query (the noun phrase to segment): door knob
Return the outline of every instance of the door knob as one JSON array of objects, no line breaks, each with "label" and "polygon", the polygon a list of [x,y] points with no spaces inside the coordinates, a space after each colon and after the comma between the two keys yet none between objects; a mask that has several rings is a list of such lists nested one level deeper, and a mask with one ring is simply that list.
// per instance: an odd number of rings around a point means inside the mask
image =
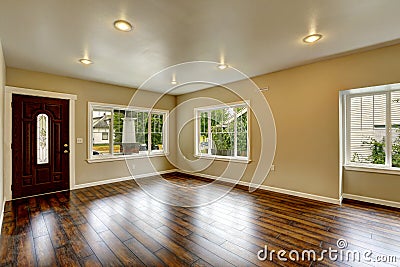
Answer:
[{"label": "door knob", "polygon": [[68,144],[64,144],[64,147],[68,147]]},{"label": "door knob", "polygon": [[70,152],[68,150],[64,150],[64,154],[68,154]]}]

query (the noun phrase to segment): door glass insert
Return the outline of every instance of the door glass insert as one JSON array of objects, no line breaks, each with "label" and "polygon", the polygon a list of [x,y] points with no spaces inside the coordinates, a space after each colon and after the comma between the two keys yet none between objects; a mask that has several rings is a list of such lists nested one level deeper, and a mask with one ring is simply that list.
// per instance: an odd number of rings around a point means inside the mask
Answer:
[{"label": "door glass insert", "polygon": [[45,114],[39,114],[37,117],[37,164],[45,164],[49,163],[49,147],[48,149],[49,144],[48,123],[48,116]]}]

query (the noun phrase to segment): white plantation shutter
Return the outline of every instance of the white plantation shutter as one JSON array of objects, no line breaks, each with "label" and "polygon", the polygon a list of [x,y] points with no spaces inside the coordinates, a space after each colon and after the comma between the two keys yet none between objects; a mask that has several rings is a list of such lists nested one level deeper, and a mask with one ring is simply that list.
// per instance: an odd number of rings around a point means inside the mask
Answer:
[{"label": "white plantation shutter", "polygon": [[399,148],[398,150],[400,143],[400,91],[394,91],[392,92],[391,93],[391,124],[392,128],[391,130],[392,152],[392,161],[391,166],[394,167],[400,167],[400,161]]},{"label": "white plantation shutter", "polygon": [[350,155],[348,155],[348,162],[368,163],[373,163],[371,155],[372,151],[369,144],[365,144],[365,142],[370,142],[373,140],[380,142],[384,142],[386,133],[386,93],[381,93],[379,94],[359,96],[354,96],[350,98],[350,128],[349,126],[350,134]]},{"label": "white plantation shutter", "polygon": [[391,119],[393,127],[400,126],[400,91],[393,91],[395,92],[391,92]]}]

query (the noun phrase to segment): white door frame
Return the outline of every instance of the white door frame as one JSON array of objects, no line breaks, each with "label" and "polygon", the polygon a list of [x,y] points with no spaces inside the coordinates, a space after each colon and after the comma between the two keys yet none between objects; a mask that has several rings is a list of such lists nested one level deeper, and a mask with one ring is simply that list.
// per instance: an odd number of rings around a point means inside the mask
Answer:
[{"label": "white door frame", "polygon": [[12,192],[11,188],[12,182],[12,151],[11,147],[12,139],[12,109],[11,105],[12,99],[12,94],[16,94],[63,99],[69,100],[69,136],[70,152],[70,164],[69,171],[70,175],[69,179],[70,189],[75,188],[75,141],[75,102],[77,99],[77,95],[60,93],[54,92],[7,86],[5,88],[4,115],[4,196],[6,200],[12,200]]}]

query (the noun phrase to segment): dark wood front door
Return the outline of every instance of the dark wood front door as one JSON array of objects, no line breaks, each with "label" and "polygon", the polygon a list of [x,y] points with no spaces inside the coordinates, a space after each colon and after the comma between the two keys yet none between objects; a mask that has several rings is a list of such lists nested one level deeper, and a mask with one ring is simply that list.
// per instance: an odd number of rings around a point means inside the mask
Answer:
[{"label": "dark wood front door", "polygon": [[13,198],[17,198],[57,191],[69,189],[69,100],[19,95],[14,94],[12,98],[12,161],[13,171],[12,192]]}]

